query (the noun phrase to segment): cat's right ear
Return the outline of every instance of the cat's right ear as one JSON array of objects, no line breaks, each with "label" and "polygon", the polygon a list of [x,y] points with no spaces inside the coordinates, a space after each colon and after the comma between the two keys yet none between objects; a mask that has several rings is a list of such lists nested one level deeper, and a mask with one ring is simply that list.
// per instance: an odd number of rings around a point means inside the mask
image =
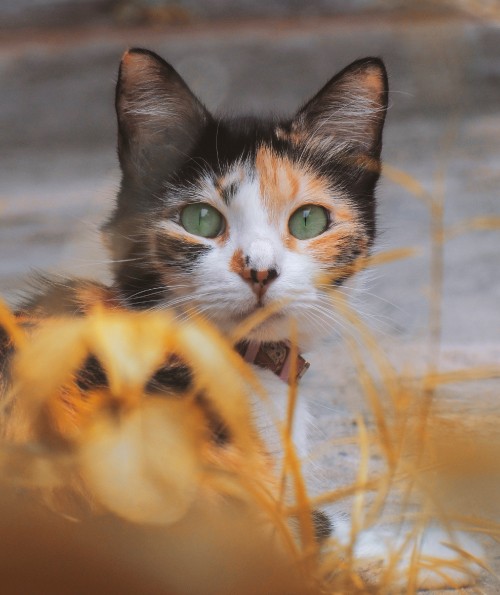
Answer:
[{"label": "cat's right ear", "polygon": [[156,179],[168,177],[182,162],[189,153],[210,117],[207,111],[194,95],[174,68],[153,52],[142,49],[131,49],[125,53],[121,61],[116,92],[116,108],[118,123],[118,151],[121,168],[126,182],[145,184]]},{"label": "cat's right ear", "polygon": [[354,62],[345,68],[335,76],[308,102],[297,113],[292,123],[292,135],[314,150],[320,151],[324,157],[335,154],[340,149],[355,155],[368,157],[374,161],[379,161],[382,144],[382,134],[388,103],[388,81],[385,67],[382,59],[369,57]]}]

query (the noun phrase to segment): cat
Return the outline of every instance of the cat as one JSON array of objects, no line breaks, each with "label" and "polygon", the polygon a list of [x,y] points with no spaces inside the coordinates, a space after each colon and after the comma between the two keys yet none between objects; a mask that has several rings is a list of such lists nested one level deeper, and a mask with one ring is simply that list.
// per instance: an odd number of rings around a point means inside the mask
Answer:
[{"label": "cat", "polygon": [[[116,108],[118,123],[118,154],[123,177],[114,212],[103,228],[114,261],[114,285],[108,288],[93,282],[76,280],[41,282],[42,289],[19,309],[22,314],[43,316],[84,311],[96,300],[108,299],[129,309],[171,308],[200,313],[227,335],[248,317],[263,307],[283,306],[248,333],[242,353],[249,361],[249,352],[257,350],[252,361],[279,359],[278,350],[286,361],[293,319],[300,348],[308,348],[329,330],[331,313],[324,303],[329,291],[345,282],[369,252],[375,236],[375,187],[379,177],[383,127],[387,106],[387,75],[382,61],[373,57],[356,61],[335,76],[291,118],[265,120],[257,118],[224,119],[212,116],[168,63],[150,51],[132,48],[122,58],[116,90]],[[257,366],[263,382],[284,416],[286,384],[279,375]],[[299,400],[293,437],[300,454],[306,454],[309,416],[305,402]],[[262,431],[267,434],[270,450],[278,448],[274,422],[270,423],[268,413],[257,411]],[[166,372],[161,379],[175,389],[175,379]],[[187,382],[185,375],[177,374],[180,384]]]},{"label": "cat", "polygon": [[[254,366],[282,421],[286,414],[287,374],[294,351],[290,347],[292,324],[300,350],[309,348],[329,331],[331,310],[325,305],[331,291],[345,284],[369,254],[376,235],[376,188],[381,169],[382,134],[388,105],[388,79],[383,60],[371,57],[354,61],[329,81],[290,118],[265,120],[251,117],[229,119],[213,116],[195,96],[175,69],[153,52],[143,49],[130,49],[122,58],[116,90],[116,110],[118,122],[118,152],[122,178],[114,211],[104,226],[105,239],[113,258],[113,284],[109,287],[93,281],[42,282],[42,289],[21,306],[19,314],[43,316],[84,313],[99,301],[133,310],[174,308],[185,315],[200,313],[228,336],[245,320],[263,308],[274,308],[273,313],[249,332],[237,349]],[[151,382],[151,390],[183,390],[189,385],[189,371],[180,366],[160,371]],[[310,418],[305,398],[298,399],[292,438],[300,455],[306,456]],[[274,422],[256,400],[254,404],[256,420],[270,452],[279,452],[279,439]],[[79,381],[82,387],[106,381],[97,361],[91,359]],[[322,513],[315,513],[318,539],[330,534],[330,522]],[[360,556],[380,545],[380,538],[361,537]],[[301,375],[308,367],[300,354],[295,362]],[[219,440],[227,440],[222,427],[215,432]]]}]

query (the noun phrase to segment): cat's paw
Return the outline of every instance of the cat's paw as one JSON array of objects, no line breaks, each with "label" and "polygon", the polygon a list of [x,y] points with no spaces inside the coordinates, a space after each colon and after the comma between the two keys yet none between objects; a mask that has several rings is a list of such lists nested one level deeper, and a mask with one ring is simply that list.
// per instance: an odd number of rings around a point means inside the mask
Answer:
[{"label": "cat's paw", "polygon": [[369,582],[381,582],[390,587],[390,592],[404,591],[409,584],[418,590],[457,589],[474,585],[481,571],[485,554],[483,547],[466,533],[454,531],[450,533],[439,527],[433,526],[426,529],[417,539],[407,537],[411,527],[395,530],[388,528],[373,528],[360,532],[356,537],[353,550],[353,556],[356,566]]}]

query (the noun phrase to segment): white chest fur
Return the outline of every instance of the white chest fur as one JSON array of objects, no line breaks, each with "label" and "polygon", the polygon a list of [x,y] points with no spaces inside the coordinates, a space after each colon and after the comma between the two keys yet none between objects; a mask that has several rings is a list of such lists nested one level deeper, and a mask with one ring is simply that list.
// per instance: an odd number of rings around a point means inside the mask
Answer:
[{"label": "white chest fur", "polygon": [[[283,451],[283,438],[286,427],[289,397],[289,386],[271,371],[255,366],[251,366],[265,391],[265,396],[254,395],[252,401],[254,416],[257,426],[270,454],[279,459]],[[292,438],[299,457],[306,457],[308,450],[308,433],[310,422],[310,415],[305,397],[301,396],[299,390],[299,396],[294,410],[292,430]]]}]

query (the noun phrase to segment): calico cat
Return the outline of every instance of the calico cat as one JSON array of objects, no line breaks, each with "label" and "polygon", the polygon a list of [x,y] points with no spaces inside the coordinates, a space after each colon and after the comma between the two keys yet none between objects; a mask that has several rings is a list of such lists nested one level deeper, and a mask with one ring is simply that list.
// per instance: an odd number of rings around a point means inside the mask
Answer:
[{"label": "calico cat", "polygon": [[[256,363],[264,384],[284,416],[290,351],[288,343],[293,320],[300,348],[307,348],[330,329],[330,308],[325,305],[329,290],[346,282],[369,251],[375,236],[375,187],[379,177],[383,127],[387,106],[388,90],[387,75],[382,61],[376,58],[357,60],[334,77],[291,118],[265,121],[257,118],[224,119],[211,115],[170,65],[149,50],[131,49],[122,58],[116,91],[116,109],[118,121],[118,154],[123,177],[114,212],[103,230],[114,261],[114,283],[110,288],[91,281],[74,280],[44,283],[37,295],[22,306],[21,314],[43,316],[83,313],[96,301],[105,301],[129,309],[173,308],[186,313],[200,313],[227,335],[261,307],[277,308],[273,314],[252,330],[238,348],[247,361]],[[299,402],[293,434],[299,453],[306,453],[308,414],[304,401]],[[184,388],[188,378],[181,370],[164,370],[154,381],[155,388]],[[256,413],[270,450],[279,448],[275,425],[256,405]],[[89,370],[91,378],[103,377],[92,361]],[[307,363],[300,356],[297,361],[300,373],[306,369]]]},{"label": "calico cat", "polygon": [[[132,48],[122,58],[116,92],[118,127],[118,150],[122,179],[114,212],[103,229],[113,258],[113,284],[108,287],[96,282],[76,280],[44,283],[41,291],[21,307],[19,313],[29,316],[85,313],[96,301],[132,310],[173,308],[187,316],[200,313],[227,335],[260,308],[275,308],[274,313],[251,331],[237,350],[255,366],[282,419],[285,413],[292,321],[300,348],[308,348],[331,327],[327,295],[351,277],[368,254],[375,238],[375,189],[379,178],[383,128],[388,104],[388,80],[383,62],[376,57],[357,60],[336,75],[291,118],[263,120],[256,118],[225,119],[210,114],[171,65],[150,51]],[[180,367],[162,369],[152,381],[152,390],[184,390],[189,383],[189,372]],[[293,436],[299,454],[306,455],[309,414],[304,399],[298,399]],[[274,425],[255,402],[255,415],[270,452],[280,448]],[[105,381],[97,361],[88,361],[80,386]],[[329,533],[328,520],[316,513],[319,538]],[[300,355],[296,363],[301,374],[308,366]]]}]

